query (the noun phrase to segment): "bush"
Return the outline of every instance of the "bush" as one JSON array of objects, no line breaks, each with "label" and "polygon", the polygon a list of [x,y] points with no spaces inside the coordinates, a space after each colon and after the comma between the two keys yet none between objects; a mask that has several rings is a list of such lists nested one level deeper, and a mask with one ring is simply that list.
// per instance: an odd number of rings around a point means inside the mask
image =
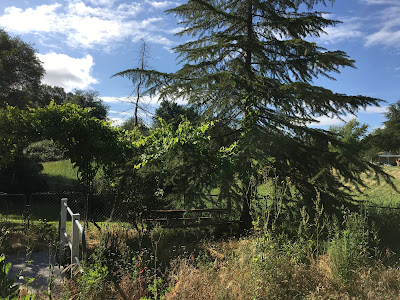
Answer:
[{"label": "bush", "polygon": [[30,157],[40,162],[57,161],[65,159],[64,152],[57,147],[55,143],[50,140],[44,140],[30,144],[25,150],[25,153]]}]

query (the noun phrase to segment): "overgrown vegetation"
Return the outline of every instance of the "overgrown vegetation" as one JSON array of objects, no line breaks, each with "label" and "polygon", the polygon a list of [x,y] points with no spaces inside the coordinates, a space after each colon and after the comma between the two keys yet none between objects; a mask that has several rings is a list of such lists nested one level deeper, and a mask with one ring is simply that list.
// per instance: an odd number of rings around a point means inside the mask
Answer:
[{"label": "overgrown vegetation", "polygon": [[[398,263],[400,232],[397,209],[400,201],[397,189],[400,171],[375,165],[370,161],[372,150],[399,150],[398,104],[390,106],[386,128],[367,135],[367,126],[354,120],[328,131],[307,126],[321,116],[340,116],[379,103],[380,99],[339,94],[313,84],[313,79],[322,76],[330,78],[343,67],[354,67],[354,62],[343,51],[329,51],[308,40],[310,36],[317,37],[328,27],[339,23],[313,8],[328,1],[318,0],[291,0],[263,1],[259,0],[209,1],[192,0],[169,11],[177,16],[185,27],[178,35],[189,35],[191,40],[175,48],[183,63],[175,73],[146,70],[143,53],[141,68],[126,70],[113,75],[127,77],[137,86],[136,117],[119,128],[106,121],[107,109],[93,92],[65,93],[64,89],[39,84],[44,71],[30,46],[0,30],[0,76],[0,95],[4,98],[0,104],[0,161],[1,191],[29,194],[49,187],[52,181],[74,186],[78,181],[85,196],[83,202],[88,240],[95,239],[88,247],[88,258],[83,264],[83,273],[74,272],[54,294],[54,298],[95,299],[332,299],[354,298],[369,299],[394,299],[400,296],[400,271]],[[32,220],[9,214],[0,219],[0,252],[29,251],[56,248],[58,234],[54,220]],[[218,226],[189,229],[168,229],[151,226],[149,219],[156,209],[186,208],[227,208],[227,213]],[[129,226],[106,227],[91,218],[89,198],[94,192],[105,192],[115,195],[100,205],[110,206],[109,225],[116,206],[122,207],[129,219]],[[164,98],[149,129],[140,123],[137,113],[140,96],[156,94]],[[7,297],[19,297],[11,279],[5,278],[10,268],[0,256],[0,280]],[[20,59],[31,60],[24,72],[18,72],[18,60],[10,60],[9,49],[29,55]],[[184,107],[168,101],[180,97],[187,99],[190,105]],[[380,144],[381,138],[390,135],[394,139],[388,144]]]}]

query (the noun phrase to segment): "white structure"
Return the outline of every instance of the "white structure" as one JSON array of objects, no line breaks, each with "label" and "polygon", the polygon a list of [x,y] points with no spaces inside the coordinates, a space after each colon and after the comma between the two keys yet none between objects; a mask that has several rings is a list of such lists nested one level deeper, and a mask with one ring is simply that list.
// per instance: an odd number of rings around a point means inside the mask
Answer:
[{"label": "white structure", "polygon": [[[79,255],[79,249],[80,241],[82,239],[82,244],[83,252],[85,252],[85,235],[83,226],[79,223],[80,217],[79,213],[74,214],[67,204],[67,198],[61,198],[61,209],[59,235],[60,239],[59,252],[59,256],[61,259],[64,255],[64,250],[65,242],[67,242],[71,252],[71,265],[76,263],[82,272],[80,264]],[[67,211],[70,216],[71,216],[72,226],[71,239],[66,231]],[[81,235],[81,239],[80,239],[79,235]]]}]

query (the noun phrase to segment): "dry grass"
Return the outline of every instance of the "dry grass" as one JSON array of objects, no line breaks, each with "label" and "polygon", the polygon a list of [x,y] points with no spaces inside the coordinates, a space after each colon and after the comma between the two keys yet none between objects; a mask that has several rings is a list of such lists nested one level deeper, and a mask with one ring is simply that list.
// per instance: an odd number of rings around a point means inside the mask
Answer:
[{"label": "dry grass", "polygon": [[356,271],[352,280],[344,284],[336,278],[332,269],[332,261],[328,255],[324,255],[308,263],[297,263],[286,253],[278,252],[274,249],[265,251],[262,258],[256,248],[254,240],[249,239],[236,242],[231,242],[207,249],[213,265],[205,266],[198,266],[189,259],[176,261],[169,275],[169,282],[172,288],[166,295],[166,299],[288,299],[400,299],[400,269],[385,267],[380,264],[368,267],[364,267]]}]

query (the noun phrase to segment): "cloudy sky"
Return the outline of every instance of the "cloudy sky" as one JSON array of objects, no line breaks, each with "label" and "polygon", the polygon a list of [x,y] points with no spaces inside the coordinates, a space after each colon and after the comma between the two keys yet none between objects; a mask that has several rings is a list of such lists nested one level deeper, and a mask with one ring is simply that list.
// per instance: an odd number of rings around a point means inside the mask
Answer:
[{"label": "cloudy sky", "polygon": [[[110,78],[112,74],[138,65],[139,46],[143,38],[150,47],[149,67],[162,71],[173,71],[177,69],[176,56],[170,49],[185,40],[173,35],[180,29],[174,16],[165,14],[164,10],[175,6],[185,0],[167,1],[138,0],[134,1],[120,0],[0,0],[0,26],[13,36],[18,35],[25,41],[33,44],[47,72],[43,82],[48,84],[62,86],[68,91],[76,89],[92,89],[98,91],[103,100],[110,106],[110,116],[117,121],[131,116],[132,112],[129,97],[133,89],[128,79]],[[344,69],[341,74],[334,74],[337,80],[317,79],[315,84],[329,88],[336,92],[354,95],[364,95],[379,98],[388,101],[380,107],[371,107],[356,114],[360,121],[369,124],[371,129],[381,126],[387,105],[400,100],[399,86],[400,72],[400,0],[336,0],[334,6],[323,7],[323,11],[330,13],[330,18],[337,19],[344,23],[326,30],[327,34],[320,37],[317,42],[329,50],[343,50],[356,60],[357,69]],[[344,121],[325,117],[320,119],[320,127],[339,124]],[[349,120],[355,116],[343,116],[343,120]],[[156,99],[144,99],[150,103],[154,103]]]}]

